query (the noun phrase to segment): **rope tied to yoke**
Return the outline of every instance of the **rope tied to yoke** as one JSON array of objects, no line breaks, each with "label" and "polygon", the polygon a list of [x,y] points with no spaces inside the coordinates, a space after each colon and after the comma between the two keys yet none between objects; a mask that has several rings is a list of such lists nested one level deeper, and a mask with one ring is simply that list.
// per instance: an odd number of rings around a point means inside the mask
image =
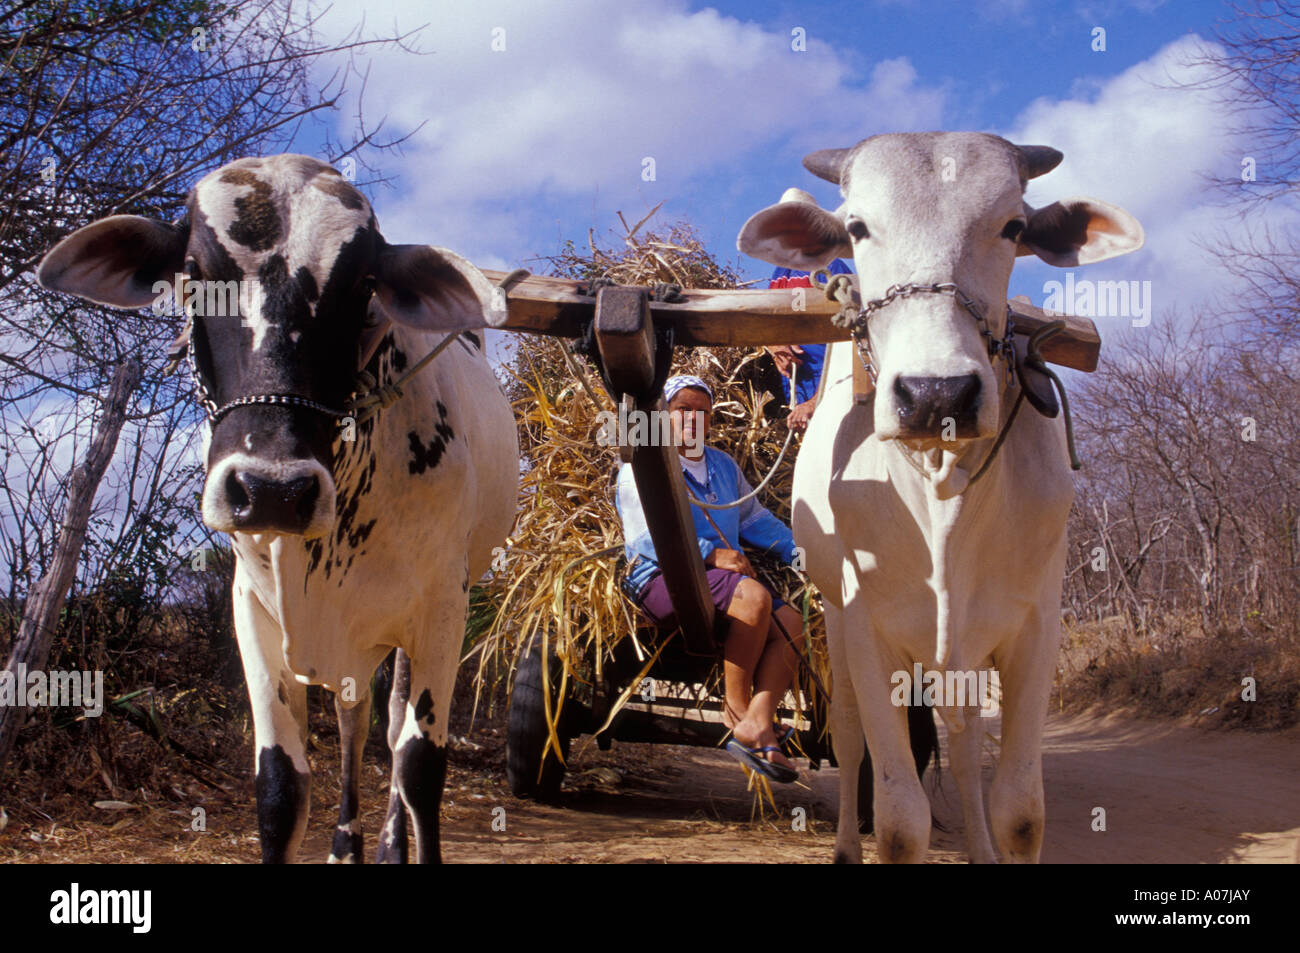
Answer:
[{"label": "rope tied to yoke", "polygon": [[346,402],[344,408],[352,414],[358,424],[369,419],[381,410],[391,406],[404,395],[403,385],[441,353],[457,336],[459,332],[451,332],[430,352],[396,380],[381,384],[377,382],[374,376],[365,370],[360,371],[357,376],[360,392]]},{"label": "rope tied to yoke", "polygon": [[[403,386],[432,361],[461,333],[453,331],[430,352],[412,366],[397,380],[382,384],[367,370],[360,370],[357,377],[360,392],[345,404],[345,408],[354,415],[357,423],[363,422],[378,412],[391,406],[404,396]],[[503,277],[495,286],[505,296],[517,284],[532,274],[528,269],[516,268]]]},{"label": "rope tied to yoke", "polygon": [[1040,345],[1051,337],[1065,329],[1066,323],[1062,320],[1057,320],[1043,326],[1030,337],[1028,343],[1026,364],[1046,375],[1054,386],[1059,396],[1066,434],[1068,451],[1071,462],[1071,468],[1076,471],[1082,469],[1082,463],[1077,454],[1071,413],[1065,387],[1059,377],[1049,366],[1039,351]]}]

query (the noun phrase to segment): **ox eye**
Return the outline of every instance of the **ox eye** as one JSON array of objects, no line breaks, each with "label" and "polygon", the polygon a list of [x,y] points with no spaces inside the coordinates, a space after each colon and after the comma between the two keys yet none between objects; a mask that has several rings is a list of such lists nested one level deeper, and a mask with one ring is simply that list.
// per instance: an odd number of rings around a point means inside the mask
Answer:
[{"label": "ox eye", "polygon": [[1001,237],[1014,242],[1019,240],[1023,233],[1026,227],[1026,223],[1022,220],[1016,219],[1008,222],[1004,227],[1001,233]]},{"label": "ox eye", "polygon": [[372,294],[376,291],[377,283],[376,278],[372,275],[366,275],[360,280],[360,288],[368,294]]},{"label": "ox eye", "polygon": [[184,265],[184,273],[187,278],[192,280],[196,280],[200,278],[201,272],[197,261],[192,257],[186,259]]},{"label": "ox eye", "polygon": [[858,219],[850,219],[846,224],[846,229],[851,237],[856,241],[862,241],[869,237],[869,232],[865,223]]}]

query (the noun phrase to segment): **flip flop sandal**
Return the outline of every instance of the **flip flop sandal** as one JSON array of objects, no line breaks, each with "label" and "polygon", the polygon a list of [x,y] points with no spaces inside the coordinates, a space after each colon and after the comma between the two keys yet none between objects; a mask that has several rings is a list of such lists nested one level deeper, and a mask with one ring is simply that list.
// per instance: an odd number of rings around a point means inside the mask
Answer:
[{"label": "flip flop sandal", "polygon": [[780,752],[779,746],[766,746],[749,748],[733,738],[725,744],[727,752],[738,761],[752,770],[759,772],[772,780],[786,784],[798,781],[798,772],[785,766],[769,761],[761,755],[767,752]]}]

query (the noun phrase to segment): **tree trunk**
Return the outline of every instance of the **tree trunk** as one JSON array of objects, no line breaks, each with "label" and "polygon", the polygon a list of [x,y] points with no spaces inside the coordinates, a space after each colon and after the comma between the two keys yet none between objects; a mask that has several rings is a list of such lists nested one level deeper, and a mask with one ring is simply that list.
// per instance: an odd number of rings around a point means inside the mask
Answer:
[{"label": "tree trunk", "polygon": [[[19,663],[25,665],[25,671],[43,670],[47,663],[59,616],[74,578],[76,566],[84,541],[94,497],[114,452],[125,417],[129,396],[139,382],[141,369],[137,361],[129,358],[116,369],[96,433],[83,463],[76,468],[71,478],[62,527],[49,570],[37,581],[29,595],[12,653],[6,667],[16,680]],[[14,741],[30,711],[24,705],[0,707],[0,768],[6,764]],[[21,693],[26,685],[16,685]]]}]

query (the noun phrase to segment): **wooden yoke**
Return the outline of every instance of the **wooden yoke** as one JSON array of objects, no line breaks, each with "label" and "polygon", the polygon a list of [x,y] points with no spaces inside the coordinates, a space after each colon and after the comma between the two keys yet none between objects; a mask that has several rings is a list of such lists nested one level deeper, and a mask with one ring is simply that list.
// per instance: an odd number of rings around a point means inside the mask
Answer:
[{"label": "wooden yoke", "polygon": [[[631,464],[637,489],[663,577],[689,652],[702,655],[715,655],[714,630],[714,607],[691,513],[677,446],[633,446]],[[647,413],[666,410],[662,396],[662,383],[667,367],[656,367],[656,342],[647,289],[621,286],[600,287],[595,300],[594,337],[601,360],[606,387],[617,404],[624,393],[630,396],[636,410]],[[657,435],[661,428],[651,427],[646,431]],[[668,349],[660,361],[672,359]]]},{"label": "wooden yoke", "polygon": [[[675,345],[684,346],[759,346],[794,343],[801,344],[851,340],[849,330],[835,326],[832,320],[840,306],[814,289],[742,290],[683,289],[680,300],[649,302],[656,328],[673,328]],[[512,286],[508,296],[508,315],[498,329],[566,337],[580,337],[592,314],[593,301],[580,281],[531,275]],[[1089,318],[1045,312],[1020,296],[1010,302],[1018,333],[1029,334],[1053,320],[1065,320],[1066,329],[1044,342],[1041,352],[1047,362],[1086,372],[1097,370],[1101,341],[1095,325]],[[500,281],[507,273],[484,269],[482,273],[492,282]]]}]

